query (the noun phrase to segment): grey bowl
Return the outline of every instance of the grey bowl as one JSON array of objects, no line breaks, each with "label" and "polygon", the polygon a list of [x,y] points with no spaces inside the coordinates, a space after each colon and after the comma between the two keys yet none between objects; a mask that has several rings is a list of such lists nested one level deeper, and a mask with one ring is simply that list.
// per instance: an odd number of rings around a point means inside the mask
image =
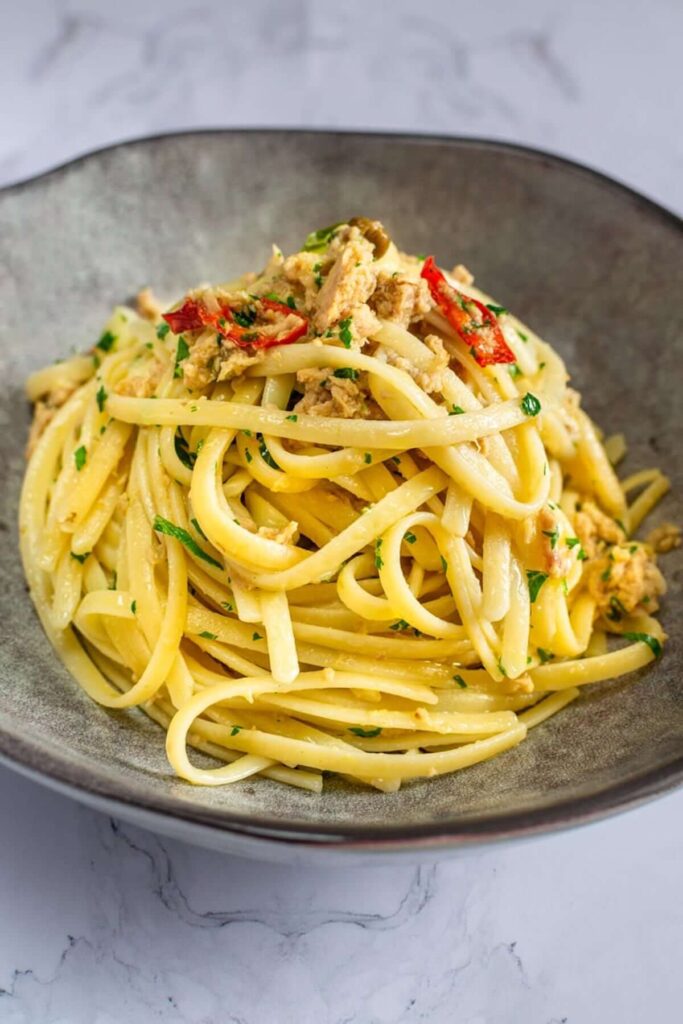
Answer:
[{"label": "grey bowl", "polygon": [[31,608],[17,554],[16,513],[29,411],[21,390],[25,374],[70,350],[91,345],[111,307],[148,283],[171,295],[202,279],[221,280],[262,262],[271,240],[293,249],[309,229],[358,212],[380,218],[408,251],[433,251],[447,266],[460,260],[472,268],[486,288],[553,342],[565,357],[590,412],[610,431],[623,430],[630,440],[629,466],[663,465],[673,478],[673,491],[657,515],[682,522],[683,462],[680,445],[683,269],[682,225],[673,215],[611,180],[561,159],[527,149],[483,141],[332,133],[239,131],[194,133],[150,139],[105,149],[0,194],[0,228],[6,272],[0,279],[0,338],[4,365],[0,383],[2,511],[0,557],[0,756],[8,763],[99,808],[208,845],[268,857],[310,857],[313,852],[442,850],[563,827],[606,815],[673,788],[683,777],[683,691],[680,684],[681,550],[665,558],[670,586],[663,618],[673,636],[662,661],[628,682],[594,688],[514,751],[455,776],[411,784],[396,795],[384,795],[331,782],[321,798],[260,780],[218,789],[196,789],[172,777],[164,755],[163,734],[140,713],[113,714],[88,701],[55,658]]}]

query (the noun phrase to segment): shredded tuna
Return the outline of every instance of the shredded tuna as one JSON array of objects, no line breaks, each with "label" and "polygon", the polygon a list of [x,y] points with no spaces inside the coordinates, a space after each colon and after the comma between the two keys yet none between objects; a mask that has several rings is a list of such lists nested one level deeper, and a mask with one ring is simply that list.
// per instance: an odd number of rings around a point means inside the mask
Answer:
[{"label": "shredded tuna", "polygon": [[40,438],[57,411],[67,400],[76,389],[77,384],[68,383],[61,385],[45,395],[35,403],[33,417],[25,452],[27,459],[31,456]]},{"label": "shredded tuna", "polygon": [[666,553],[681,546],[681,531],[679,527],[671,523],[665,522],[653,529],[648,535],[645,542],[657,553]]},{"label": "shredded tuna", "polygon": [[154,394],[164,371],[164,363],[154,359],[148,366],[146,373],[131,376],[124,379],[115,389],[117,394],[139,398],[149,398]]},{"label": "shredded tuna", "polygon": [[153,292],[151,288],[148,287],[141,290],[136,297],[136,305],[139,315],[143,318],[152,322],[156,322],[160,321],[164,308]]},{"label": "shredded tuna", "polygon": [[217,380],[222,381],[242,374],[246,368],[259,362],[262,357],[260,353],[252,354],[247,350],[231,345],[229,341],[220,341],[217,335],[212,332],[205,332],[190,346],[190,355],[182,364],[183,377],[187,387],[193,390],[200,390]]},{"label": "shredded tuna", "polygon": [[644,545],[627,543],[612,546],[606,554],[588,565],[588,589],[596,601],[597,611],[616,621],[640,607],[650,613],[658,609],[658,597],[666,591],[666,583],[656,564],[655,557]]},{"label": "shredded tuna", "polygon": [[462,264],[457,264],[451,271],[451,276],[457,281],[467,286],[473,284],[474,280],[474,275],[469,271],[467,267]]},{"label": "shredded tuna", "polygon": [[584,550],[589,559],[593,559],[608,545],[622,543],[625,539],[625,533],[615,520],[608,516],[591,500],[584,500],[581,504],[580,510],[576,512],[574,519],[574,527]]},{"label": "shredded tuna", "polygon": [[[321,288],[315,304],[314,325],[317,330],[324,331],[341,320],[351,316],[356,308],[367,302],[374,289],[376,280],[376,271],[373,265],[373,246],[353,227],[348,234],[348,240],[339,244],[338,253]],[[333,253],[337,238],[329,247]]]},{"label": "shredded tuna", "polygon": [[363,382],[349,379],[334,377],[332,368],[310,368],[297,371],[297,382],[304,385],[304,395],[294,408],[296,413],[322,417],[354,418],[367,416],[367,408],[366,395]]},{"label": "shredded tuna", "polygon": [[295,521],[290,521],[286,526],[281,528],[275,527],[268,527],[262,526],[258,528],[258,535],[277,542],[283,544],[287,544],[291,543],[298,528],[298,523]]},{"label": "shredded tuna", "polygon": [[408,373],[425,392],[430,393],[442,390],[444,383],[444,372],[449,368],[450,360],[449,354],[445,349],[442,339],[436,335],[428,335],[425,339],[425,345],[433,354],[430,368],[426,370],[416,367],[412,361],[388,349],[386,353],[388,363]]},{"label": "shredded tuna", "polygon": [[369,304],[380,319],[395,322],[407,328],[412,320],[425,315],[433,306],[427,282],[422,279],[415,281],[401,274],[393,274],[381,273],[378,277],[376,287],[369,300]]},{"label": "shredded tuna", "polygon": [[566,545],[560,542],[558,521],[556,515],[548,506],[544,506],[539,512],[537,517],[539,534],[543,553],[545,569],[552,578],[565,578],[570,569],[573,561],[569,550]]}]

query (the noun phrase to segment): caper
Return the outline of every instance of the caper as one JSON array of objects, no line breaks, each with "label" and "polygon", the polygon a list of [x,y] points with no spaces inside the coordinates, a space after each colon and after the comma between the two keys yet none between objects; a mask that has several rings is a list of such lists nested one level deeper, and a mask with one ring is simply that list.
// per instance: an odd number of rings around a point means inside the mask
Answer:
[{"label": "caper", "polygon": [[374,247],[374,258],[379,259],[386,253],[391,241],[382,224],[378,221],[363,217],[354,217],[349,220],[349,225],[357,227],[363,235]]}]

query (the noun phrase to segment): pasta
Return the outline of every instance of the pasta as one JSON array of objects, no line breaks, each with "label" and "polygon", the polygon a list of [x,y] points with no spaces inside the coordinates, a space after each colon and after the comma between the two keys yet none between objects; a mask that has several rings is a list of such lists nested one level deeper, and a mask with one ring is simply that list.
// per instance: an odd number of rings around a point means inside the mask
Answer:
[{"label": "pasta", "polygon": [[[512,749],[534,727],[578,697],[581,686],[633,672],[659,656],[665,636],[654,614],[665,588],[653,545],[631,537],[669,485],[656,468],[619,481],[613,466],[626,452],[622,435],[604,441],[584,411],[556,351],[475,287],[465,267],[444,275],[433,261],[401,254],[379,223],[360,218],[310,234],[301,251],[285,258],[276,247],[264,270],[218,287],[201,286],[165,313],[150,293],[141,294],[140,311],[118,307],[92,351],[35,372],[26,385],[36,408],[20,511],[21,552],[34,605],[55,651],[91,699],[110,709],[140,708],[167,730],[167,758],[177,774],[193,784],[221,785],[258,775],[320,793],[326,771],[390,792],[407,781],[459,770]],[[675,527],[667,528],[668,548],[680,542]],[[193,762],[188,747],[208,756]],[[607,633],[623,641],[610,650]]]}]

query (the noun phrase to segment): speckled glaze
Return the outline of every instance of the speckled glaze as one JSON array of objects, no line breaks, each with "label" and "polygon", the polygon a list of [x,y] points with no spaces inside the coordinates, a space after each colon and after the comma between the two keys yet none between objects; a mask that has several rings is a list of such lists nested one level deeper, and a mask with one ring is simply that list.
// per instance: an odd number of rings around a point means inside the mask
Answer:
[{"label": "speckled glaze", "polygon": [[0,757],[27,773],[119,816],[208,845],[263,856],[292,859],[317,853],[442,850],[575,824],[622,809],[673,787],[683,778],[683,689],[680,682],[681,550],[666,557],[664,567],[670,586],[662,617],[672,639],[661,662],[628,681],[593,688],[511,753],[453,776],[414,783],[389,796],[330,781],[320,797],[260,779],[227,788],[197,789],[174,778],[165,759],[162,732],[139,712],[113,713],[90,702],[64,670],[44,637],[27,594],[17,551],[16,514],[29,412],[21,387],[25,374],[71,350],[91,346],[113,304],[127,300],[144,284],[170,296],[201,280],[222,280],[263,263],[272,240],[286,250],[296,248],[309,229],[359,212],[382,220],[404,250],[433,253],[446,265],[465,262],[487,289],[551,341],[566,360],[588,411],[609,431],[624,431],[630,442],[627,469],[659,463],[672,475],[673,491],[653,518],[683,521],[680,388],[682,359],[683,233],[676,217],[601,175],[543,153],[481,141],[332,133],[241,131],[182,134],[112,147],[0,194],[0,231],[4,268],[0,277],[1,421],[5,437],[0,454],[2,497],[0,560]]}]

